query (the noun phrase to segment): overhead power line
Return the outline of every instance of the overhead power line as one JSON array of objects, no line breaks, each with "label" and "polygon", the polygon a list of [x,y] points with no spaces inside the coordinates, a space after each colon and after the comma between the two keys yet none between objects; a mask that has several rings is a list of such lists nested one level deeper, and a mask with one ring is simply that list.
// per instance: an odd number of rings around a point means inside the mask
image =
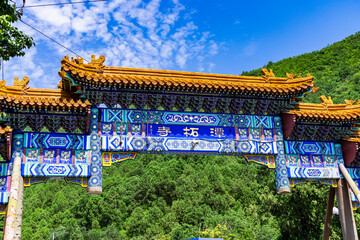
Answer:
[{"label": "overhead power line", "polygon": [[62,44],[45,34],[39,30],[32,26],[20,19],[20,21],[37,32],[54,42],[59,45],[65,49],[69,51],[77,56],[81,57],[82,58],[86,61],[89,62],[88,60],[82,57],[78,54],[72,50],[68,48]]},{"label": "overhead power line", "polygon": [[65,5],[74,4],[87,3],[100,2],[104,2],[108,0],[88,0],[90,1],[85,1],[69,2],[59,3],[47,4],[43,4],[33,5],[18,7],[16,8],[24,8],[41,7],[53,6],[60,5]]}]

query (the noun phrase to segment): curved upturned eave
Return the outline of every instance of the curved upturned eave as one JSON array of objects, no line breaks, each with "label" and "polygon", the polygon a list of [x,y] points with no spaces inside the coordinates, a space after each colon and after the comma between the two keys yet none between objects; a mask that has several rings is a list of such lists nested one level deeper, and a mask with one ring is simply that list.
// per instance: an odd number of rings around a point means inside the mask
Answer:
[{"label": "curved upturned eave", "polygon": [[74,100],[74,95],[63,91],[59,89],[51,89],[29,88],[23,88],[15,86],[5,86],[0,88],[0,105],[4,106],[15,107],[47,107],[76,108],[88,108],[91,104],[87,101],[78,100]]},{"label": "curved upturned eave", "polygon": [[341,121],[356,123],[360,121],[360,105],[336,104],[325,104],[327,103],[320,104],[302,103],[298,103],[300,104],[293,105],[294,109],[288,111],[285,113],[295,115],[297,119],[300,119],[316,121],[338,121],[343,122]]}]

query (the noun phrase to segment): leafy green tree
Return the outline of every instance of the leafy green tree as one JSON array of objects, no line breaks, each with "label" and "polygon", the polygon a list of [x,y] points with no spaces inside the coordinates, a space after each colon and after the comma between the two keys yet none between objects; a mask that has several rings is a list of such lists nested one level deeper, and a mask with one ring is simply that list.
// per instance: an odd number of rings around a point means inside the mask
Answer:
[{"label": "leafy green tree", "polygon": [[[1,0],[0,3],[0,57],[5,60],[9,60],[12,57],[18,56],[22,56],[25,54],[24,49],[29,48],[34,44],[33,39],[25,34],[16,27],[12,25],[21,18],[21,14],[18,10],[17,12],[15,4],[10,4],[8,0]],[[25,0],[23,1],[25,4]]]}]

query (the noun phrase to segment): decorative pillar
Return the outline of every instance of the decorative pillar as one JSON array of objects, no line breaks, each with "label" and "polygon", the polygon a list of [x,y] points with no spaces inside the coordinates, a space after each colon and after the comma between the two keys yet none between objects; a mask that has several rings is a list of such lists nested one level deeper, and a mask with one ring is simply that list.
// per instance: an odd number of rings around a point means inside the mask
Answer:
[{"label": "decorative pillar", "polygon": [[276,140],[277,150],[278,152],[275,159],[275,164],[276,166],[275,171],[276,185],[277,193],[280,194],[290,193],[291,192],[290,187],[287,169],[286,162],[285,152],[284,147],[284,141],[282,129],[282,124],[280,118],[281,117],[274,117],[274,121],[276,133]]},{"label": "decorative pillar", "polygon": [[4,240],[21,239],[22,205],[23,187],[23,178],[21,175],[22,150],[23,144],[23,134],[16,134],[13,139],[13,150],[12,159],[13,168],[11,177],[11,181],[9,197],[8,205],[6,211],[4,233]]},{"label": "decorative pillar", "polygon": [[20,175],[19,179],[19,183],[18,198],[17,209],[15,223],[15,239],[21,239],[22,218],[23,210],[23,204],[24,186],[24,181],[23,176]]},{"label": "decorative pillar", "polygon": [[99,112],[97,108],[93,108],[91,109],[90,118],[90,125],[89,129],[90,133],[90,138],[91,158],[91,162],[90,171],[91,175],[89,180],[88,183],[88,187],[87,192],[90,194],[98,194],[102,193],[102,160],[100,144],[100,140],[98,122],[99,115],[98,117]]},{"label": "decorative pillar", "polygon": [[278,153],[275,159],[275,164],[276,166],[275,171],[276,185],[277,193],[280,194],[290,193],[291,192],[290,188],[288,175],[287,170],[285,155],[284,148],[284,142],[282,141],[278,141],[277,143],[277,147]]}]

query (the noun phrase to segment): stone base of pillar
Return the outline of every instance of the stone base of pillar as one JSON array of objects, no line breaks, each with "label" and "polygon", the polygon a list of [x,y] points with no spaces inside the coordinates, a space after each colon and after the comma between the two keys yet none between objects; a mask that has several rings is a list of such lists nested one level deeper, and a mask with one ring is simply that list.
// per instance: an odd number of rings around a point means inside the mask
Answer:
[{"label": "stone base of pillar", "polygon": [[290,187],[281,187],[277,189],[277,194],[287,194],[291,193],[291,191]]},{"label": "stone base of pillar", "polygon": [[87,189],[87,193],[90,194],[101,194],[102,192],[102,187],[88,187]]}]

